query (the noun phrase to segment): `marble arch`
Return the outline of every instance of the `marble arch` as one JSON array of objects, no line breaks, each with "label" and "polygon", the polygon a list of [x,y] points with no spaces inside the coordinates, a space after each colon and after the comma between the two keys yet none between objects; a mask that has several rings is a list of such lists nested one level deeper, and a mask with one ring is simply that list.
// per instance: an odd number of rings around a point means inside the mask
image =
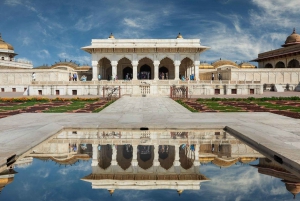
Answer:
[{"label": "marble arch", "polygon": [[275,64],[275,68],[285,68],[285,66],[284,62],[280,61],[279,61]]},{"label": "marble arch", "polygon": [[192,74],[196,75],[196,69],[197,69],[199,68],[195,68],[195,66],[193,60],[188,57],[185,57],[185,58],[181,60],[181,63],[179,67],[179,75],[186,77],[188,77]]},{"label": "marble arch", "polygon": [[293,59],[289,61],[287,67],[288,68],[299,68],[300,67],[299,62],[297,59]]},{"label": "marble arch", "polygon": [[[164,79],[174,79],[175,77],[175,67],[174,62],[171,58],[167,57],[163,58],[160,62],[159,67],[159,73],[161,73],[164,67],[165,68],[167,69],[167,73],[169,74],[165,75]],[[162,79],[161,75],[160,74],[160,79]]]}]

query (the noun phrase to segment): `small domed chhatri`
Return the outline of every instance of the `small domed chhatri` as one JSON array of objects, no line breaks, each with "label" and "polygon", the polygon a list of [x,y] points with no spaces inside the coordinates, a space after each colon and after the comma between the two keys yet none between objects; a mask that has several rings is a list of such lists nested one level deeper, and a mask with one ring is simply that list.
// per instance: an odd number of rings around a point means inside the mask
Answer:
[{"label": "small domed chhatri", "polygon": [[8,43],[7,43],[2,39],[1,34],[0,32],[0,49],[9,50],[14,50],[13,46]]},{"label": "small domed chhatri", "polygon": [[296,31],[294,27],[292,34],[289,36],[287,38],[284,45],[281,46],[284,47],[285,47],[297,44],[300,44],[300,35],[296,33]]},{"label": "small domed chhatri", "polygon": [[177,35],[177,39],[183,39],[183,37],[180,33]]},{"label": "small domed chhatri", "polygon": [[115,39],[114,35],[111,33],[109,37],[109,39]]}]

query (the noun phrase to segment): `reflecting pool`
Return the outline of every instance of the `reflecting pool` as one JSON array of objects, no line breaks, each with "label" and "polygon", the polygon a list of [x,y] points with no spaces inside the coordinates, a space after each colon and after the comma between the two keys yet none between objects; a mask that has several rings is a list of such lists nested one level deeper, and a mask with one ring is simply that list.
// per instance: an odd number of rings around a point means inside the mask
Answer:
[{"label": "reflecting pool", "polygon": [[223,130],[188,130],[184,131],[174,130],[108,130],[86,129],[66,129],[47,141],[35,147],[27,154],[8,167],[2,167],[2,173],[0,173],[0,200],[115,200],[292,200],[300,190],[300,179],[287,171],[278,163],[269,159]]}]

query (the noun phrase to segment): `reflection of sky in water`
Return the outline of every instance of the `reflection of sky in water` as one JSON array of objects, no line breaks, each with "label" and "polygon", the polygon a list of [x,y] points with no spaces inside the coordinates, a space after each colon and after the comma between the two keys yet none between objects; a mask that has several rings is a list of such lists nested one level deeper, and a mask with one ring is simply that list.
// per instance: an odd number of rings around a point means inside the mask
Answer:
[{"label": "reflection of sky in water", "polygon": [[[68,200],[77,201],[100,200],[194,200],[293,200],[292,194],[287,191],[283,182],[279,179],[258,173],[257,169],[248,165],[234,165],[228,168],[220,168],[212,164],[201,165],[201,173],[212,180],[210,181],[201,183],[201,190],[192,191],[194,190],[184,191],[180,197],[175,190],[151,190],[147,191],[121,190],[116,190],[111,198],[107,190],[97,189],[92,189],[91,183],[82,181],[80,179],[91,173],[91,161],[81,161],[74,165],[65,167],[57,165],[52,161],[42,161],[34,158],[32,165],[26,167],[14,169],[19,173],[15,175],[14,181],[5,187],[0,195],[0,200],[10,201],[25,200]],[[250,164],[257,164],[259,161],[255,161]]]}]

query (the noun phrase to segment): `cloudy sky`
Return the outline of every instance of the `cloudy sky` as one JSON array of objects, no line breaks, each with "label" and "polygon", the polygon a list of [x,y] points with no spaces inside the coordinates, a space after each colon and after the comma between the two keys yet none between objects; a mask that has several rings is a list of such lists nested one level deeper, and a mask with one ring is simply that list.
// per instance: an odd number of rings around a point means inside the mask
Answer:
[{"label": "cloudy sky", "polygon": [[294,27],[300,32],[299,14],[300,0],[188,0],[184,1],[178,0],[154,0],[150,1],[142,0],[68,0],[64,1],[58,0],[0,0],[0,30],[3,39],[13,45],[18,54],[17,59],[32,61],[35,67],[45,64],[50,65],[57,61],[66,59],[76,61],[81,64],[91,64],[90,55],[81,50],[81,47],[89,45],[93,38],[106,39],[111,32],[118,38],[158,38],[169,39],[176,38],[179,31],[186,39],[201,38],[201,44],[212,48],[200,56],[202,61],[212,62],[220,58],[236,61],[248,61],[257,57],[257,53],[278,48],[283,44],[287,36],[291,34]]}]

